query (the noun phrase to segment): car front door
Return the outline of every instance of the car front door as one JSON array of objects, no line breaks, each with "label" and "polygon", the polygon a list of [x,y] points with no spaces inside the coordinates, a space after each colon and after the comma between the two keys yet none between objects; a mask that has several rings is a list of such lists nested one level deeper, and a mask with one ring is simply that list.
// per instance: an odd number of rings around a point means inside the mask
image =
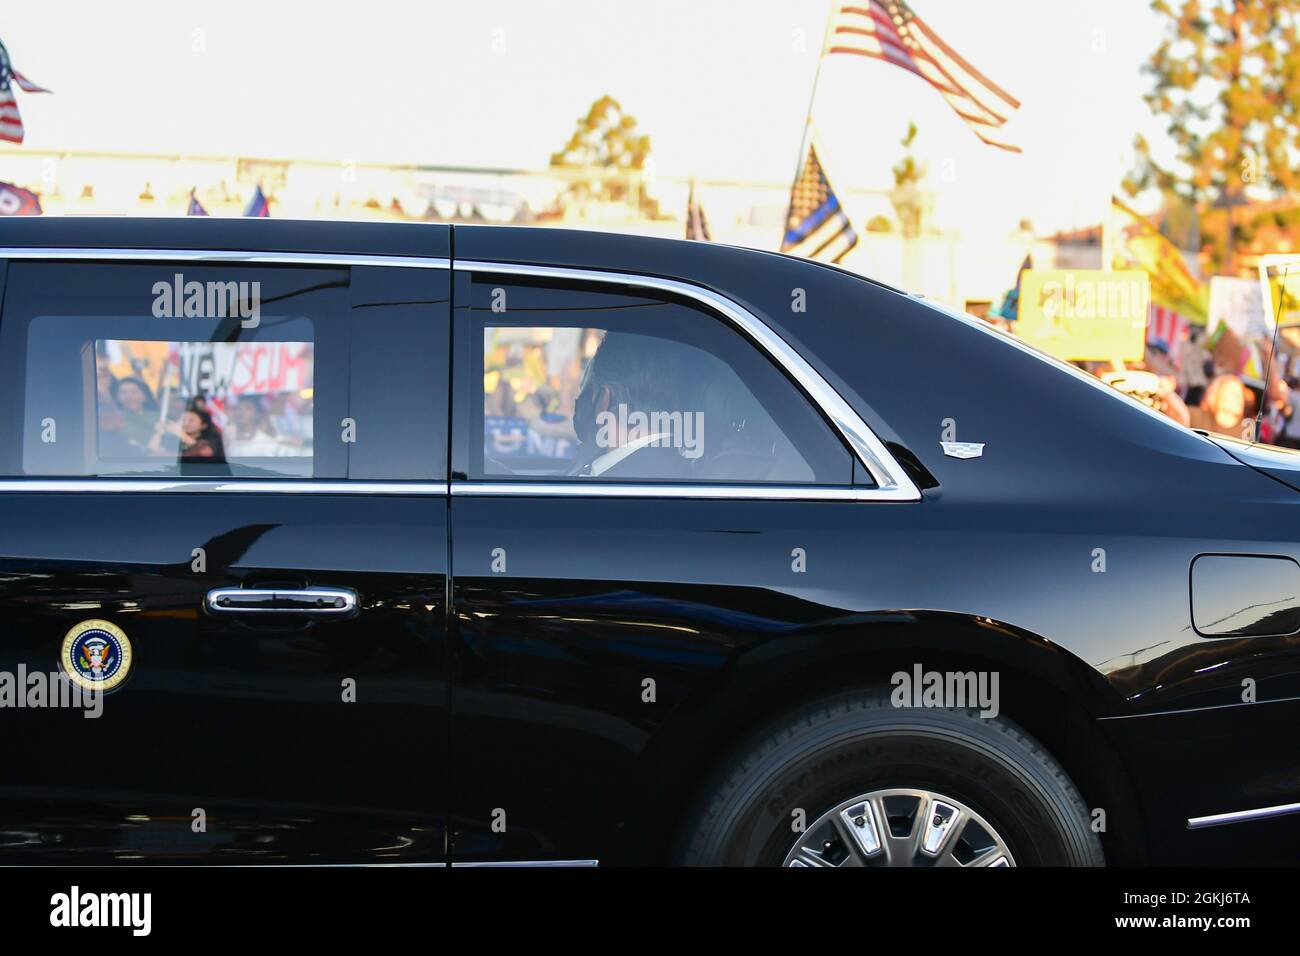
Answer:
[{"label": "car front door", "polygon": [[334,255],[7,251],[0,318],[0,665],[0,862],[443,863],[447,804],[446,441],[449,278],[446,259],[387,259]]}]

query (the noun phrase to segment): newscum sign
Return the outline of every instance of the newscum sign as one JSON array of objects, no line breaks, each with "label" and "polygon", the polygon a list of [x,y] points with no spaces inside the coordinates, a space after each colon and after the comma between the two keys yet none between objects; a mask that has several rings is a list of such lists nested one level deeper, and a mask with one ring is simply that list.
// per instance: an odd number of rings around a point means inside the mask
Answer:
[{"label": "newscum sign", "polygon": [[1018,319],[1015,325],[1016,336],[1044,351],[1066,361],[1107,360],[1139,361],[1143,358],[1150,291],[1148,273],[1138,270],[1116,271],[1092,270],[1028,270],[1022,275]]}]

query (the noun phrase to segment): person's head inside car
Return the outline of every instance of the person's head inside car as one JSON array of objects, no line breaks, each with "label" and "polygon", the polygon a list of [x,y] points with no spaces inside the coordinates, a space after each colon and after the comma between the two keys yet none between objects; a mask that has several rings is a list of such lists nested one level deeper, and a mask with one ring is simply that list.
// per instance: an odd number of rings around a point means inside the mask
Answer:
[{"label": "person's head inside car", "polygon": [[581,446],[572,474],[591,477],[673,480],[690,477],[693,463],[702,456],[704,437],[697,396],[704,373],[698,350],[670,340],[610,331],[585,369],[576,401],[573,422]]}]

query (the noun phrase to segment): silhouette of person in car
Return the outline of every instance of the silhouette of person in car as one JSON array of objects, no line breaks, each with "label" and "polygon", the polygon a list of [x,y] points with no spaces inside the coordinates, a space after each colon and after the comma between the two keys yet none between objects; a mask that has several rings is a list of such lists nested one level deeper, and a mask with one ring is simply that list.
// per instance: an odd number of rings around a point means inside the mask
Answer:
[{"label": "silhouette of person in car", "polygon": [[609,479],[674,480],[690,478],[694,461],[702,455],[703,433],[697,426],[700,405],[696,401],[705,372],[698,350],[666,339],[610,331],[585,369],[572,420],[580,445],[576,461],[569,473],[575,476]]}]

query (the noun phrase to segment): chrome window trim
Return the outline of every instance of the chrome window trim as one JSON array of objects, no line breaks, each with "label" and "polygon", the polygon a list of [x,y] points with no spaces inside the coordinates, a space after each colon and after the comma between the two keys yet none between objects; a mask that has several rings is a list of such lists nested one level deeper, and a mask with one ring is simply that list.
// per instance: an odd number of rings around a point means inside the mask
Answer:
[{"label": "chrome window trim", "polygon": [[[454,264],[455,271],[478,272],[600,283],[667,292],[695,300],[724,317],[787,372],[828,418],[876,483],[876,488],[844,488],[855,493],[853,500],[919,501],[920,491],[884,445],[842,396],[796,351],[759,317],[734,301],[710,289],[678,280],[636,274],[498,262],[457,260]],[[684,484],[679,486],[693,492],[680,497],[718,497],[699,493],[708,489],[708,485]],[[559,494],[572,493],[551,491],[515,491],[524,494]],[[799,488],[791,485],[768,488],[769,493]],[[632,492],[611,490],[600,494],[628,494]],[[459,484],[452,487],[455,494],[471,493],[462,491]],[[770,493],[761,497],[785,497]]]},{"label": "chrome window trim", "polygon": [[626,482],[577,481],[557,479],[550,481],[453,481],[450,488],[452,496],[483,497],[522,495],[527,496],[676,498],[722,500],[778,500],[859,501],[876,500],[911,501],[904,490],[846,486],[763,484],[732,485],[697,482],[669,484]]},{"label": "chrome window trim", "polygon": [[31,247],[0,247],[0,259],[92,260],[115,261],[176,261],[206,264],[261,264],[359,266],[385,266],[415,268],[449,269],[451,264],[447,258],[336,253],[178,249],[139,249]]},{"label": "chrome window trim", "polygon": [[1187,829],[1191,830],[1289,815],[1300,813],[1300,803],[1289,804],[1189,818],[1187,822]]},{"label": "chrome window trim", "polygon": [[331,495],[448,496],[486,497],[523,495],[530,496],[667,498],[712,500],[911,501],[903,490],[845,486],[789,485],[660,484],[623,482],[525,481],[429,481],[425,482],[350,480],[308,481],[178,477],[163,479],[112,478],[24,478],[0,480],[0,493],[131,493],[138,494],[179,493],[314,494]]},{"label": "chrome window trim", "polygon": [[113,478],[77,478],[63,479],[29,478],[0,480],[0,493],[261,493],[447,496],[449,484],[445,481],[414,482],[410,481],[339,480],[305,481],[301,480],[217,479],[198,477],[177,477],[164,479]]}]

